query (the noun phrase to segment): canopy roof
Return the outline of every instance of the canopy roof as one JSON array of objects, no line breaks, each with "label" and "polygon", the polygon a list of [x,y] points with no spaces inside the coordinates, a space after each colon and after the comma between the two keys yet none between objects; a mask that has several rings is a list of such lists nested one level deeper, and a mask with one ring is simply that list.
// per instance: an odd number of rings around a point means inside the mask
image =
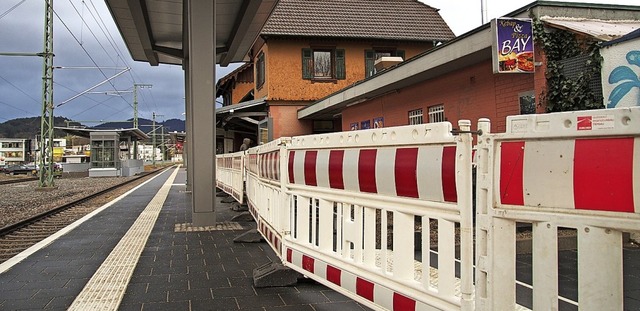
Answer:
[{"label": "canopy roof", "polygon": [[[167,64],[181,64],[186,55],[185,48],[186,29],[184,25],[184,14],[185,0],[150,0],[142,1],[120,0],[105,0],[110,11],[133,59],[137,61],[145,61],[155,66],[160,63]],[[216,0],[216,14],[215,18],[216,40],[216,63],[225,66],[232,62],[244,61],[246,55],[276,4],[278,0]]]}]

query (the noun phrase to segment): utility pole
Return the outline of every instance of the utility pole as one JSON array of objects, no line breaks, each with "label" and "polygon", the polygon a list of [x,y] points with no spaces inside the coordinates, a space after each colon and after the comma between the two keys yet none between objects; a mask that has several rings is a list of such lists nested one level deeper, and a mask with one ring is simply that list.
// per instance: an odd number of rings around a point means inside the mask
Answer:
[{"label": "utility pole", "polygon": [[156,116],[160,117],[164,117],[164,115],[157,115],[154,111],[152,114],[152,130],[151,132],[153,136],[152,137],[152,164],[155,168],[156,162]]},{"label": "utility pole", "polygon": [[[133,104],[134,112],[133,123],[133,127],[137,129],[139,128],[138,121],[138,112],[137,89],[140,88],[151,88],[153,84],[151,84],[134,83],[133,96]],[[136,139],[136,141],[134,141],[134,159],[137,159],[138,151],[138,147],[137,149],[138,144]]]},{"label": "utility pole", "polygon": [[154,168],[156,164],[155,162],[156,154],[156,136],[155,129],[156,131],[155,123],[155,119],[156,115],[155,112],[153,112],[152,117],[152,131],[153,135],[152,140],[152,164]]},{"label": "utility pole", "polygon": [[53,6],[53,0],[45,0],[45,15],[44,38],[43,64],[42,91],[42,107],[40,141],[40,148],[41,155],[40,159],[39,182],[38,184],[40,188],[50,188],[54,187],[53,172],[53,111],[54,107],[53,102]]}]

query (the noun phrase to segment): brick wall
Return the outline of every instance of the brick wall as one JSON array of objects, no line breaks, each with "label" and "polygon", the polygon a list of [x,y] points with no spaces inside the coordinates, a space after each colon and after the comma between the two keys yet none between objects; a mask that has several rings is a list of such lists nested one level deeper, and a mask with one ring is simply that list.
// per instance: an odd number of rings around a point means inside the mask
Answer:
[{"label": "brick wall", "polygon": [[273,138],[307,135],[312,133],[312,121],[308,120],[298,120],[297,115],[297,111],[306,105],[277,105],[280,103],[274,102],[269,102],[269,115],[273,120]]},{"label": "brick wall", "polygon": [[343,119],[342,125],[346,130],[352,122],[360,122],[378,117],[384,117],[384,127],[408,125],[408,111],[422,108],[424,123],[428,122],[428,107],[444,104],[445,118],[456,127],[458,120],[465,119],[472,120],[472,128],[475,128],[477,120],[484,117],[492,119],[492,131],[501,132],[505,130],[506,116],[520,113],[519,101],[518,97],[520,93],[534,90],[534,77],[530,74],[493,74],[490,60],[402,89],[390,94],[345,109],[342,115]]}]

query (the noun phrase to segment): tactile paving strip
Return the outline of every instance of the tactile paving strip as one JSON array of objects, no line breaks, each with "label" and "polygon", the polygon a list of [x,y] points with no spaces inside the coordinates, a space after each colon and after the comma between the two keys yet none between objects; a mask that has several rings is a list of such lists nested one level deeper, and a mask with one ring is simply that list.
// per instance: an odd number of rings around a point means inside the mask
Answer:
[{"label": "tactile paving strip", "polygon": [[127,286],[144,247],[167,197],[173,182],[179,170],[179,166],[174,171],[127,232],[105,260],[74,301],[68,310],[117,310],[125,292]]}]

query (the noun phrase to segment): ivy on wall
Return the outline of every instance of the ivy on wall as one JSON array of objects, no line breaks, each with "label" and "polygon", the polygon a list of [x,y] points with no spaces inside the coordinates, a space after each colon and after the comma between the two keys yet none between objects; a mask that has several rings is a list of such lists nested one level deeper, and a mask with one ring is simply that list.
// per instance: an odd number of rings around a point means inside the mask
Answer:
[{"label": "ivy on wall", "polygon": [[[547,102],[547,112],[571,111],[603,108],[602,96],[593,90],[589,85],[592,78],[599,78],[601,73],[602,59],[599,52],[598,42],[587,37],[579,37],[572,33],[564,30],[556,29],[551,30],[546,28],[541,21],[534,19],[534,40],[543,50],[547,58],[547,68],[546,72],[547,90],[541,97]],[[563,61],[581,55],[587,55],[583,68],[575,77],[567,77],[563,72]]]}]

